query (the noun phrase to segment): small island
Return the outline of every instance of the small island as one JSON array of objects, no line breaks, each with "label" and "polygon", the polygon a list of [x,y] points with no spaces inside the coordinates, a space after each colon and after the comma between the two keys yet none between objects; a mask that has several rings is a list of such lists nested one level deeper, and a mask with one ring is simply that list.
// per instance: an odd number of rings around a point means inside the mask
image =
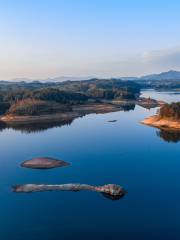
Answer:
[{"label": "small island", "polygon": [[156,100],[149,97],[150,98],[142,98],[142,97],[138,99],[137,104],[138,105],[144,108],[148,109],[155,108],[161,106],[162,106],[166,103],[164,101]]},{"label": "small island", "polygon": [[35,157],[37,158],[32,158],[34,159],[27,160],[22,163],[21,162],[21,167],[29,168],[34,169],[49,169],[53,168],[69,166],[70,164],[62,160],[46,157]]},{"label": "small island", "polygon": [[158,112],[157,115],[155,115],[145,119],[141,123],[152,126],[158,128],[166,130],[171,130],[180,131],[180,102],[175,102],[177,103],[166,104],[161,107]]}]

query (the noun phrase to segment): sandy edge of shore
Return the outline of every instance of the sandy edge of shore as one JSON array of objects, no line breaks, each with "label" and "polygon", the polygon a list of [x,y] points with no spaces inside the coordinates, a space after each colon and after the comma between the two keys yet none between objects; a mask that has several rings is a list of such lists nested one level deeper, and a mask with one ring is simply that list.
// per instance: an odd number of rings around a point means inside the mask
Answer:
[{"label": "sandy edge of shore", "polygon": [[80,105],[74,106],[72,111],[71,112],[67,112],[54,114],[41,115],[31,116],[25,115],[27,116],[20,116],[8,114],[1,117],[0,120],[1,121],[7,123],[11,123],[22,124],[27,123],[42,122],[61,121],[59,122],[65,121],[72,120],[76,118],[81,117],[87,114],[96,113],[107,113],[112,112],[119,111],[119,107],[111,104],[102,103],[100,104],[92,104]]},{"label": "sandy edge of shore", "polygon": [[147,118],[140,122],[143,124],[151,126],[162,129],[167,130],[176,130],[180,131],[180,121],[176,121],[172,119],[169,119],[161,118],[157,115],[153,115],[155,116],[151,116]]}]

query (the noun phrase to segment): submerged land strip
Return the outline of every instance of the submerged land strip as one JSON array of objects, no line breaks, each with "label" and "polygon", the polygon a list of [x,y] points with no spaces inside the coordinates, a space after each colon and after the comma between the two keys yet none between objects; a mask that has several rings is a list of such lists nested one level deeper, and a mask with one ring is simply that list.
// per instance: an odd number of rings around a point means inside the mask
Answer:
[{"label": "submerged land strip", "polygon": [[58,184],[54,185],[40,184],[32,184],[16,185],[12,187],[12,190],[17,193],[30,193],[34,192],[51,191],[73,191],[75,192],[83,190],[93,191],[101,193],[105,197],[109,198],[113,200],[118,200],[124,196],[127,192],[121,186],[114,184],[109,184],[101,186],[96,186],[85,184],[75,184],[69,183],[71,184]]},{"label": "submerged land strip", "polygon": [[[101,193],[104,197],[114,200],[118,200],[123,197],[127,193],[125,189],[119,185],[115,184],[108,184],[100,186],[96,186],[87,184],[71,183],[67,183],[69,184],[26,184],[16,185],[12,186],[12,191],[18,193],[30,193],[34,192],[51,191],[75,191],[75,192],[83,190],[93,191]],[[24,161],[21,165],[23,167],[34,169],[42,169],[40,170],[47,169],[69,166],[70,165],[69,163],[62,160],[52,158],[48,157],[37,157],[32,159]]]}]

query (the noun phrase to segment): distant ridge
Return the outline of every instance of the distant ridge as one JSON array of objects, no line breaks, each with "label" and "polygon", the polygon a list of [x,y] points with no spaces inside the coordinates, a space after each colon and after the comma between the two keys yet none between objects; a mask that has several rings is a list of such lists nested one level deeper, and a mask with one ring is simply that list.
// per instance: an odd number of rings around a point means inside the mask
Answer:
[{"label": "distant ridge", "polygon": [[[12,82],[10,83],[27,82],[34,82],[49,83],[58,82],[71,81],[75,81],[90,80],[96,78],[95,76],[74,77],[72,77],[74,76],[59,76],[59,77],[43,79],[39,79],[21,78],[16,78],[9,80],[0,80],[1,83],[7,83]],[[162,72],[158,74],[154,74],[146,75],[139,77],[115,77],[112,79],[117,79],[133,81],[140,80],[161,80],[159,81],[166,80],[180,80],[180,71],[170,70],[171,71],[163,72]],[[97,77],[97,79],[109,79],[111,78]]]},{"label": "distant ridge", "polygon": [[36,81],[41,82],[56,82],[71,81],[86,80],[88,80],[94,78],[93,76],[81,77],[65,76],[62,76],[53,78],[42,79],[38,79],[22,78],[15,78],[9,81],[14,82],[38,82]]},{"label": "distant ridge", "polygon": [[140,77],[140,79],[147,80],[180,80],[180,71],[170,70],[170,71],[159,73],[161,74],[153,74]]}]

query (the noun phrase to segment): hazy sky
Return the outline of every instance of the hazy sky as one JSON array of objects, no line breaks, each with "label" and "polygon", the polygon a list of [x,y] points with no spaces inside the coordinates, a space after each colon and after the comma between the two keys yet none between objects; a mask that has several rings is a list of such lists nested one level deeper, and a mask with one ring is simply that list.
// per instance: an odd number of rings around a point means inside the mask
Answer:
[{"label": "hazy sky", "polygon": [[72,76],[123,76],[140,75],[172,69],[180,70],[180,0],[151,0],[147,1],[143,0],[0,0],[0,79],[7,79],[19,77],[40,78],[53,77],[65,75]]}]

